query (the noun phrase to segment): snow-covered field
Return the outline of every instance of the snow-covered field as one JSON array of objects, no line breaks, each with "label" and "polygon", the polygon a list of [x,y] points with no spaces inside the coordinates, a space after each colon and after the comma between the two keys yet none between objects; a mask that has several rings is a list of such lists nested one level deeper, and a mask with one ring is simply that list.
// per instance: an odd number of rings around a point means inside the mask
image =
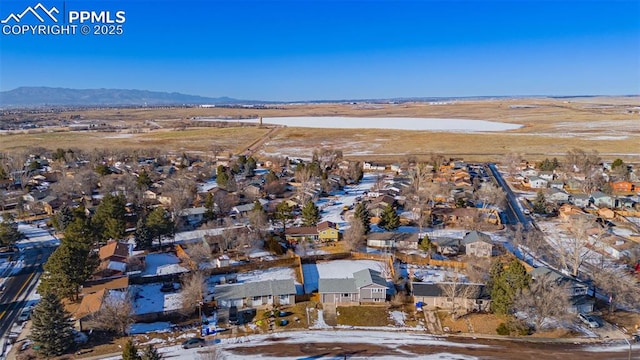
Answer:
[{"label": "snow-covered field", "polygon": [[263,123],[283,125],[293,127],[333,128],[344,129],[372,128],[385,129],[412,130],[439,131],[454,132],[474,132],[514,130],[522,127],[522,125],[515,124],[494,122],[485,120],[454,119],[442,118],[413,118],[407,117],[383,118],[339,117],[272,117],[263,119]]},{"label": "snow-covered field", "polygon": [[385,277],[385,265],[383,262],[372,260],[334,260],[336,261],[320,262],[316,264],[303,264],[304,285],[305,293],[310,293],[318,289],[318,280],[321,278],[353,278],[353,273],[365,269],[370,269],[381,272]]}]

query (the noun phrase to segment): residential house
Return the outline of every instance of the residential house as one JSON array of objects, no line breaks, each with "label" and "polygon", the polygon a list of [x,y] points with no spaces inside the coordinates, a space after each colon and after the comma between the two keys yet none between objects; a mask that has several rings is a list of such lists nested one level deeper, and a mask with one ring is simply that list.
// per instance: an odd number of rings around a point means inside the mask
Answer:
[{"label": "residential house", "polygon": [[181,210],[179,214],[180,219],[186,223],[192,226],[196,226],[201,223],[204,219],[204,215],[208,209],[205,207],[195,207],[193,208],[189,208]]},{"label": "residential house", "polygon": [[87,296],[86,295],[98,292],[104,289],[117,291],[124,292],[128,290],[129,284],[129,276],[121,276],[123,277],[106,278],[90,281],[85,282],[82,287],[81,291],[81,295]]},{"label": "residential house", "polygon": [[414,303],[423,303],[427,308],[432,309],[439,308],[449,310],[456,308],[468,312],[487,312],[490,308],[491,300],[485,284],[465,283],[454,283],[450,282],[434,283],[412,282],[412,292],[414,299]]},{"label": "residential house", "polygon": [[588,313],[593,311],[595,302],[593,298],[589,296],[590,290],[588,285],[572,277],[563,274],[559,272],[543,266],[529,271],[533,281],[552,281],[561,286],[566,286],[570,297],[570,304],[567,311],[574,313]]},{"label": "residential house", "polygon": [[548,184],[549,188],[555,188],[553,189],[563,190],[565,185],[563,181],[555,180],[554,181],[550,181]]},{"label": "residential house", "polygon": [[542,189],[547,187],[548,181],[544,179],[537,176],[530,176],[528,179],[528,184],[530,188],[537,189]]},{"label": "residential house", "polygon": [[393,249],[414,250],[418,249],[419,238],[417,233],[384,232],[380,232],[376,233],[369,233],[367,236],[367,246],[371,247],[380,248]]},{"label": "residential house", "polygon": [[318,240],[318,234],[317,227],[313,226],[308,226],[304,227],[294,227],[286,228],[285,233],[285,237],[288,242],[293,243],[297,243],[305,241],[314,241]]},{"label": "residential house", "polygon": [[[256,202],[251,202],[253,203],[250,203],[234,206],[231,211],[231,214],[239,215],[241,216],[245,216],[254,209],[255,203]],[[258,202],[262,205],[263,209],[268,205],[269,201],[264,199],[257,199]]]},{"label": "residential house", "polygon": [[527,169],[523,169],[520,173],[523,177],[529,177],[536,176],[538,175],[538,171],[536,169],[530,168],[525,168]]},{"label": "residential house", "polygon": [[582,208],[587,207],[589,206],[591,202],[591,198],[589,195],[583,194],[574,194],[570,196],[569,202],[574,205]]},{"label": "residential house", "polygon": [[285,280],[268,280],[264,281],[219,285],[215,286],[213,294],[218,306],[225,307],[235,306],[239,308],[248,307],[257,307],[271,305],[290,305],[295,303],[296,287],[293,279]]},{"label": "residential house", "polygon": [[555,179],[555,175],[553,171],[542,171],[537,175],[540,179],[541,178],[548,181],[549,182]]},{"label": "residential house", "polygon": [[317,224],[317,231],[319,240],[324,242],[329,241],[338,241],[340,236],[337,224],[328,221],[324,221]]},{"label": "residential house", "polygon": [[111,241],[100,248],[98,253],[100,261],[100,264],[98,268],[97,277],[107,277],[120,276],[125,274],[127,269],[127,260],[132,253],[133,245],[131,244],[115,241]]},{"label": "residential house", "polygon": [[491,238],[489,235],[476,231],[471,231],[465,235],[461,242],[461,244],[465,247],[465,251],[467,255],[479,257],[492,257],[493,246]]},{"label": "residential house", "polygon": [[595,206],[601,207],[616,208],[617,206],[617,202],[615,198],[602,192],[598,191],[593,191],[595,192],[591,193],[591,197]]},{"label": "residential house", "polygon": [[371,303],[384,303],[386,300],[386,295],[387,287],[386,280],[382,277],[380,272],[369,269],[364,269],[353,273],[352,278],[320,278],[318,284],[318,290],[321,302],[326,303],[354,304]]},{"label": "residential house", "polygon": [[75,311],[72,312],[72,317],[76,321],[75,325],[79,331],[85,331],[91,329],[93,325],[92,322],[92,316],[98,312],[111,302],[116,304],[120,301],[123,301],[129,294],[125,291],[117,291],[104,288],[96,292],[85,295],[82,299],[80,304]]},{"label": "residential house", "polygon": [[550,188],[545,192],[546,198],[547,200],[552,202],[559,203],[568,203],[570,198],[570,195],[564,191],[556,188]]}]

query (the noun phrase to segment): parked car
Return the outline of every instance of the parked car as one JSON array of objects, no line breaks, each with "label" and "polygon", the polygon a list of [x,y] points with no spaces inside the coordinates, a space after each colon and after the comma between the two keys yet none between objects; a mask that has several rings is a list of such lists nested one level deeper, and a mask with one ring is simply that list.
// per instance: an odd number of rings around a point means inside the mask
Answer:
[{"label": "parked car", "polygon": [[236,306],[231,306],[229,309],[229,313],[228,322],[231,324],[238,324],[238,310]]},{"label": "parked car", "polygon": [[23,308],[18,317],[18,321],[21,322],[29,321],[31,313],[31,308],[30,307],[26,308]]},{"label": "parked car", "polygon": [[164,282],[162,285],[162,287],[160,289],[161,292],[172,292],[176,290],[175,286],[173,282]]},{"label": "parked car", "polygon": [[182,343],[182,348],[184,349],[188,349],[198,347],[203,347],[205,344],[205,340],[201,338],[197,337],[195,337],[187,340]]},{"label": "parked car", "polygon": [[578,316],[580,320],[591,328],[598,328],[600,325],[594,318],[588,315],[581,313],[579,313]]}]

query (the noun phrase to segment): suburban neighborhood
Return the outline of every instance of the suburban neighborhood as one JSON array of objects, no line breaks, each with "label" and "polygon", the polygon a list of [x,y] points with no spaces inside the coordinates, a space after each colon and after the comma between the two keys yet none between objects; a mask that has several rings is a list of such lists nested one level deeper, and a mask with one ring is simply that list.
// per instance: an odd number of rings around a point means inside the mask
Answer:
[{"label": "suburban neighborhood", "polygon": [[35,303],[60,306],[72,323],[75,356],[94,356],[104,339],[131,339],[131,346],[173,345],[189,337],[221,341],[255,335],[304,330],[392,328],[438,336],[562,337],[572,342],[632,341],[640,336],[638,310],[640,267],[640,174],[637,166],[618,159],[610,162],[575,148],[561,162],[555,158],[532,163],[513,155],[495,163],[474,163],[434,154],[429,161],[385,164],[344,160],[339,149],[315,149],[309,158],[158,154],[88,153],[73,150],[39,151],[12,156],[2,172],[2,272],[16,275],[32,255],[43,261],[36,285],[20,288],[22,301],[13,306],[21,315],[7,334],[4,353],[27,359],[43,345],[34,335],[44,310]]}]

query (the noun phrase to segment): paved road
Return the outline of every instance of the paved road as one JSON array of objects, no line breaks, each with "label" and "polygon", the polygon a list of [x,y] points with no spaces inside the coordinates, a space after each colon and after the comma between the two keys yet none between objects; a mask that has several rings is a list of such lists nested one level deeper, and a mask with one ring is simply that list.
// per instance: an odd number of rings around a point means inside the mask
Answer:
[{"label": "paved road", "polygon": [[4,338],[9,335],[11,328],[16,321],[23,307],[27,305],[28,296],[36,286],[37,282],[43,271],[42,266],[54,250],[53,246],[27,249],[20,253],[20,257],[24,262],[24,267],[18,272],[7,277],[5,281],[5,290],[0,296],[0,338]]},{"label": "paved road", "polygon": [[529,218],[523,213],[517,203],[518,199],[515,195],[498,170],[494,163],[488,163],[487,167],[498,185],[503,189],[506,195],[507,205],[505,213],[507,218],[507,223],[510,225],[515,225],[521,222],[525,230],[529,229],[531,225]]}]

